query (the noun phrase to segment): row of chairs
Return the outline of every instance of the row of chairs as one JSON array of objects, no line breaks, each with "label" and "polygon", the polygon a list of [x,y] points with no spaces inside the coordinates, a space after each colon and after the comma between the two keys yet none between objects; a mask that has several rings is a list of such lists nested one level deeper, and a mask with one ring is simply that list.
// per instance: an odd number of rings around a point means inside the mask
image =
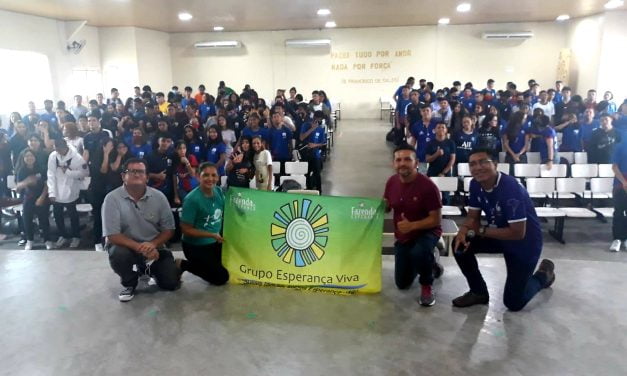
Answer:
[{"label": "row of chairs", "polygon": [[[562,178],[567,177],[569,166],[571,177],[581,178],[604,177],[614,177],[614,172],[612,168],[612,164],[574,164],[570,165],[562,164],[554,164],[550,170],[546,164],[524,163],[513,164],[514,176],[519,178],[542,177],[547,177]],[[470,169],[468,163],[457,163],[457,176],[462,177],[471,176]],[[497,170],[504,173],[509,174],[511,170],[510,164],[506,163],[498,163]]]},{"label": "row of chairs", "polygon": [[[588,164],[588,156],[587,152],[558,152],[559,157],[565,159],[570,164]],[[539,152],[526,152],[527,163],[537,164],[541,164],[541,157]],[[504,163],[506,160],[506,152],[499,152],[499,163]]]}]

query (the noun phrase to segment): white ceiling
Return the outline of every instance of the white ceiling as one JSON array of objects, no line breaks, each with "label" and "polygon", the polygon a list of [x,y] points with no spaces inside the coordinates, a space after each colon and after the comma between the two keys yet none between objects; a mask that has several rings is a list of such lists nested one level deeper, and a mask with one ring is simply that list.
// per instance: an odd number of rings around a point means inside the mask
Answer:
[{"label": "white ceiling", "polygon": [[[224,26],[226,31],[277,30],[296,29],[313,29],[322,28],[327,20],[334,20],[338,27],[363,27],[435,25],[440,17],[449,17],[452,24],[469,24],[538,21],[551,21],[561,14],[569,14],[572,18],[586,16],[602,12],[606,0],[467,0],[473,5],[469,13],[458,13],[455,9],[459,3],[466,0],[224,0],[219,1],[211,0],[0,0],[0,9],[63,20],[87,20],[90,26],[134,26],[168,32],[195,32],[212,31],[214,26]],[[193,20],[186,22],[180,21],[177,14],[183,10],[193,14]],[[329,16],[317,16],[316,11],[320,8],[328,8],[333,13]]]}]

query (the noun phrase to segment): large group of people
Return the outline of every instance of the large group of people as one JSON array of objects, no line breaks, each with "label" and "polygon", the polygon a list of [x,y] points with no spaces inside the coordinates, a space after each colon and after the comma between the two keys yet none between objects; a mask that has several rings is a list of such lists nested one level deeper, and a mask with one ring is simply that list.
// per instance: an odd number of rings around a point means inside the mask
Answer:
[{"label": "large group of people", "polygon": [[[253,187],[262,190],[271,190],[279,185],[279,177],[285,174],[285,162],[301,160],[309,163],[305,188],[322,191],[321,173],[326,155],[328,130],[332,127],[331,103],[323,90],[312,91],[309,102],[293,87],[288,91],[279,89],[271,103],[266,103],[249,84],[239,94],[221,82],[215,94],[211,94],[200,84],[196,93],[188,85],[181,93],[176,86],[166,94],[152,91],[149,85],[134,88],[134,96],[122,101],[118,89],[112,88],[107,99],[100,93],[85,106],[81,95],[75,95],[73,105],[68,108],[63,101],[45,100],[43,112],[38,112],[35,104],[30,101],[28,114],[11,113],[8,128],[0,130],[0,196],[10,196],[6,179],[13,174],[16,184],[15,189],[24,202],[18,221],[22,236],[19,243],[28,250],[32,249],[36,231],[35,218],[47,249],[76,248],[80,245],[78,203],[91,203],[93,223],[93,242],[96,251],[104,251],[103,222],[100,214],[106,196],[122,185],[126,165],[129,160],[139,159],[144,162],[148,186],[163,193],[171,208],[182,207],[187,195],[201,184],[202,177],[197,168],[205,162],[215,164],[219,186],[224,179],[228,186]],[[51,204],[58,237],[54,240],[50,232],[49,214]],[[273,162],[278,162],[280,171],[272,171]],[[175,221],[178,229],[179,217],[175,211]],[[70,227],[66,227],[65,218],[70,218]]]},{"label": "large group of people", "polygon": [[[397,89],[393,96],[396,103],[393,126],[387,138],[397,145],[410,144],[416,151],[419,171],[429,176],[456,176],[457,163],[469,163],[471,154],[478,149],[489,151],[491,160],[498,161],[500,152],[505,154],[504,162],[509,163],[512,172],[516,163],[527,163],[527,152],[539,153],[541,163],[549,170],[555,164],[568,164],[568,159],[560,157],[560,153],[586,152],[588,164],[612,164],[615,175],[613,198],[614,202],[613,237],[610,247],[610,251],[619,251],[627,239],[627,100],[617,104],[611,91],[604,92],[602,98],[598,98],[596,90],[590,88],[584,96],[578,95],[561,81],[556,81],[554,87],[543,89],[535,79],[528,80],[528,87],[520,91],[515,83],[509,81],[503,90],[497,90],[493,79],[487,80],[485,88],[477,89],[469,82],[462,86],[461,82],[455,81],[451,86],[436,90],[433,83],[423,79],[419,80],[417,88],[413,77],[409,77],[406,82]],[[443,200],[447,201],[447,195],[443,193]]]}]

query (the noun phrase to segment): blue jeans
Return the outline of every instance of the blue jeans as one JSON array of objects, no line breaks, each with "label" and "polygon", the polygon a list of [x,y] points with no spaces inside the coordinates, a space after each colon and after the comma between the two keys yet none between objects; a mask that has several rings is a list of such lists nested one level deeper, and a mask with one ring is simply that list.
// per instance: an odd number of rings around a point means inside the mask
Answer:
[{"label": "blue jeans", "polygon": [[503,297],[505,306],[512,311],[520,311],[547,283],[545,275],[541,273],[533,274],[542,249],[527,249],[522,252],[518,251],[514,252],[506,249],[503,242],[494,239],[478,237],[472,240],[467,251],[460,254],[455,253],[455,258],[457,263],[468,282],[471,292],[481,295],[489,295],[486,284],[479,270],[476,257],[476,253],[503,253],[506,265],[507,275]]},{"label": "blue jeans", "polygon": [[433,251],[440,237],[430,233],[427,233],[407,243],[395,242],[395,283],[399,289],[405,289],[409,288],[418,274],[420,275],[419,279],[420,285],[432,285],[433,281],[433,268],[435,261]]}]

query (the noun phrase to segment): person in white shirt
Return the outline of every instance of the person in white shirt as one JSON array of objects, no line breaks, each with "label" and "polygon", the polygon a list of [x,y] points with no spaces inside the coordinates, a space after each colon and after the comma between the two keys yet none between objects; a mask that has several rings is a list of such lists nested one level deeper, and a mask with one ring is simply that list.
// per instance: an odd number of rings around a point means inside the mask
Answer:
[{"label": "person in white shirt", "polygon": [[[55,150],[50,155],[48,159],[47,181],[49,198],[53,205],[53,212],[55,221],[59,235],[56,245],[57,248],[61,248],[66,245],[68,239],[71,238],[70,248],[77,248],[80,244],[79,221],[78,214],[76,210],[76,203],[78,199],[84,178],[89,174],[87,164],[78,152],[68,147],[67,142],[63,139],[57,139],[55,142]],[[64,219],[64,209],[66,209],[70,218],[71,226],[70,232],[66,231]]]},{"label": "person in white shirt", "polygon": [[549,100],[548,93],[543,90],[539,94],[539,101],[533,105],[532,110],[534,110],[537,108],[541,108],[546,116],[552,121],[555,114],[555,107],[553,102]]}]

